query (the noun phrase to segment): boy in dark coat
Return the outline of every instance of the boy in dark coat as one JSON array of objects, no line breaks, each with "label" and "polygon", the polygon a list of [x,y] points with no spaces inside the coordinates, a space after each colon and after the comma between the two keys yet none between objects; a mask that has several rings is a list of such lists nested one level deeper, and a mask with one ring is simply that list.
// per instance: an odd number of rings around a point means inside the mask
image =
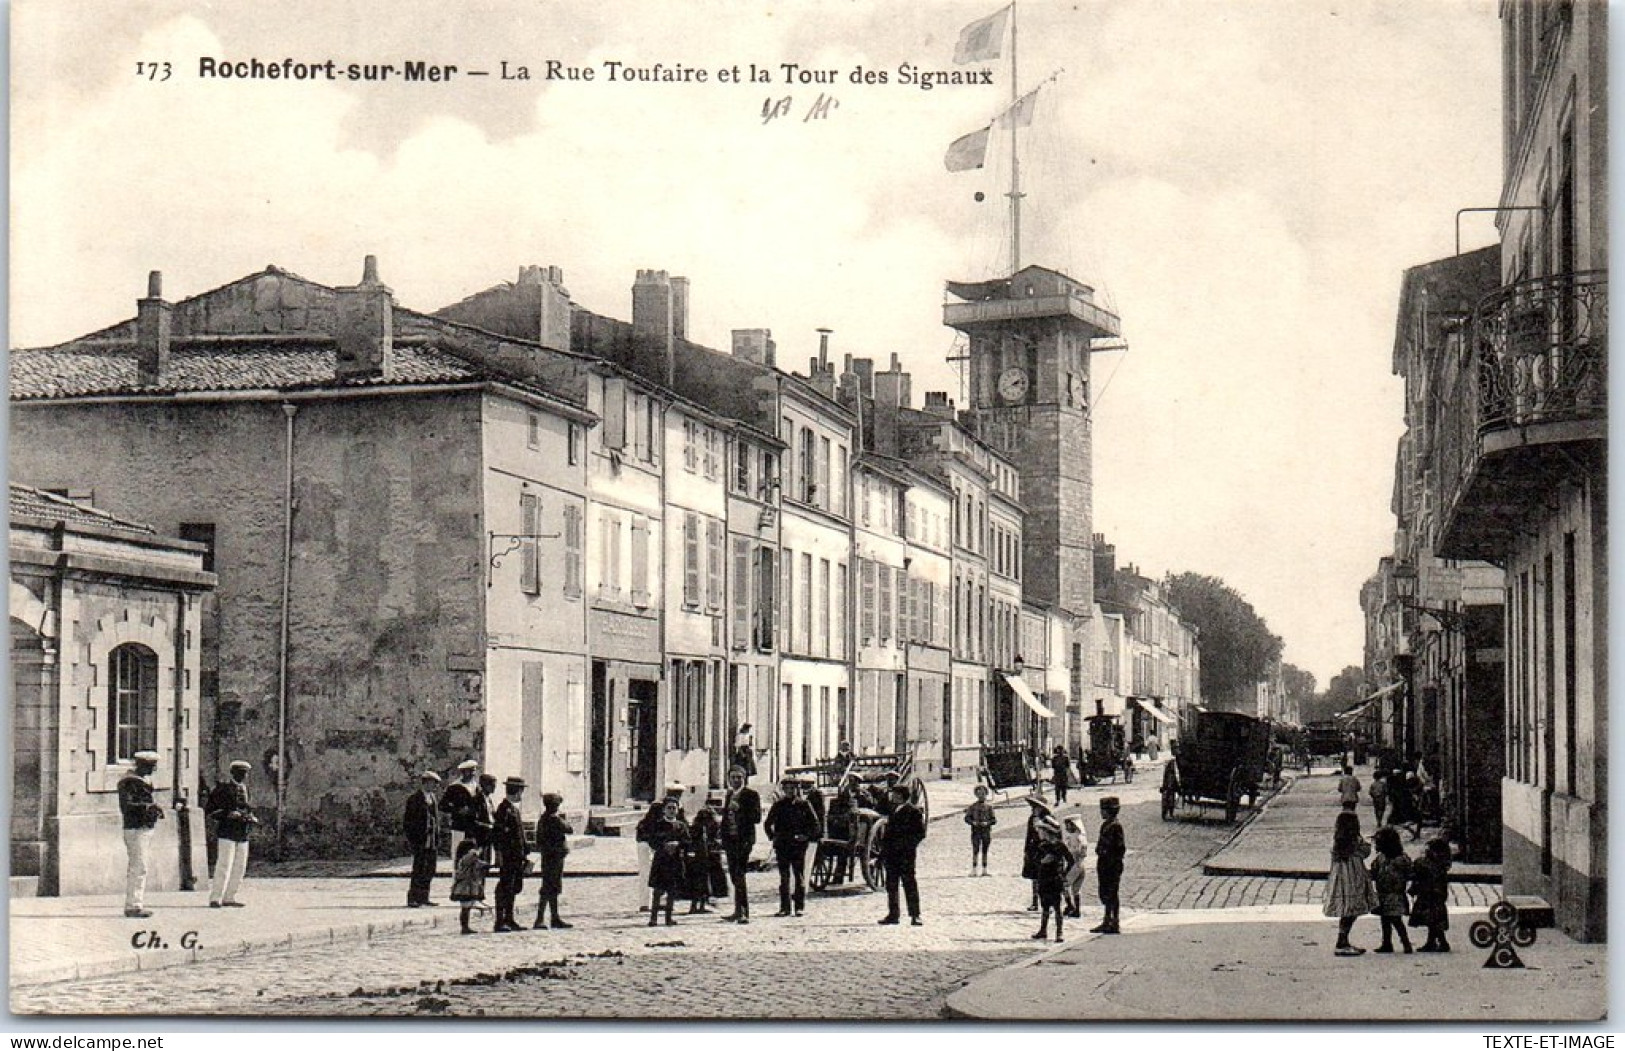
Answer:
[{"label": "boy in dark coat", "polygon": [[1035,884],[1042,911],[1040,930],[1032,936],[1037,940],[1047,939],[1050,916],[1054,916],[1057,942],[1063,941],[1063,911],[1062,904],[1067,872],[1075,860],[1061,840],[1061,827],[1050,817],[1039,823],[1040,842],[1037,851]]},{"label": "boy in dark coat", "polygon": [[551,909],[551,925],[552,929],[569,929],[572,925],[560,919],[559,908],[565,862],[569,849],[568,838],[574,830],[558,812],[563,800],[557,793],[545,793],[542,798],[544,812],[537,822],[536,838],[540,861],[540,886],[537,915],[532,929],[540,929],[550,924],[544,923],[544,916]]},{"label": "boy in dark coat", "polygon": [[811,803],[803,795],[804,784],[788,775],[781,783],[781,795],[770,808],[763,828],[773,843],[780,876],[780,908],[776,915],[783,917],[793,915],[802,916],[805,902],[805,868],[808,845],[821,838],[821,822]]},{"label": "boy in dark coat", "polygon": [[720,840],[727,859],[728,873],[734,896],[734,910],[724,921],[749,923],[749,905],[746,881],[746,872],[756,836],[756,827],[762,820],[760,795],[747,785],[747,769],[736,765],[729,773],[729,788],[723,802],[720,833]]},{"label": "boy in dark coat", "polygon": [[886,879],[888,902],[888,914],[878,922],[883,925],[896,925],[899,921],[899,884],[905,898],[913,926],[923,925],[916,874],[917,849],[926,835],[926,824],[922,812],[909,801],[909,790],[899,785],[891,788],[893,810],[884,827],[881,852]]},{"label": "boy in dark coat", "polygon": [[1092,933],[1119,934],[1119,890],[1126,852],[1126,838],[1118,819],[1120,803],[1117,797],[1103,797],[1100,802],[1102,823],[1096,845],[1098,892],[1104,913],[1101,925],[1091,929]]},{"label": "boy in dark coat", "polygon": [[504,933],[523,930],[514,917],[514,906],[523,886],[525,860],[528,852],[520,810],[520,804],[526,784],[522,778],[512,777],[505,780],[505,797],[495,810],[492,843],[497,856],[498,880],[495,891],[495,906],[496,914],[493,933]]}]

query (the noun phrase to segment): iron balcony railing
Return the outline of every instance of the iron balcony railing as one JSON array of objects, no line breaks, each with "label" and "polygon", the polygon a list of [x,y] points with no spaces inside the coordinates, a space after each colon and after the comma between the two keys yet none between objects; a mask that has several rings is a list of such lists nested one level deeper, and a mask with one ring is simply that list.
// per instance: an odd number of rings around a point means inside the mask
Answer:
[{"label": "iron balcony railing", "polygon": [[1606,410],[1607,366],[1607,271],[1597,270],[1530,279],[1503,287],[1479,302],[1473,332],[1478,384],[1478,433],[1539,424],[1602,418]]}]

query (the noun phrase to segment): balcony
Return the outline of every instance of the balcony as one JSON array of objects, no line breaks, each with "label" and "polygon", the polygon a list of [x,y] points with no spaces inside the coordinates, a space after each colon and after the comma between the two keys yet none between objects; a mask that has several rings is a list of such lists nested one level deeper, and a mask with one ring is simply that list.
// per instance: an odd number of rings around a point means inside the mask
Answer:
[{"label": "balcony", "polygon": [[1473,323],[1455,416],[1433,461],[1448,511],[1437,542],[1441,557],[1499,560],[1506,554],[1528,509],[1540,506],[1542,494],[1575,470],[1600,467],[1606,441],[1607,359],[1607,271],[1588,271],[1527,280],[1501,288],[1480,301]]}]

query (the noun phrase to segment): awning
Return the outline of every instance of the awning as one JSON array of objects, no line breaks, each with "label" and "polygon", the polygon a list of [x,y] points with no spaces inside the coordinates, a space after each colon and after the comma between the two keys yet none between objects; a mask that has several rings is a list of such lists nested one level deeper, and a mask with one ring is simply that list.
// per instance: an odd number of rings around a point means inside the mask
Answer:
[{"label": "awning", "polygon": [[1042,718],[1054,718],[1054,713],[1042,704],[1022,677],[1007,673],[1000,673],[1016,694],[1036,715]]},{"label": "awning", "polygon": [[1140,698],[1132,698],[1135,704],[1143,711],[1165,724],[1171,725],[1176,722],[1175,718],[1170,714]]},{"label": "awning", "polygon": [[1364,713],[1380,700],[1398,690],[1404,683],[1396,682],[1382,688],[1365,698],[1358,704],[1342,712],[1336,714],[1333,718],[1344,719],[1352,719]]},{"label": "awning", "polygon": [[1396,682],[1383,687],[1364,699],[1368,702],[1378,700],[1400,689],[1404,682]]}]

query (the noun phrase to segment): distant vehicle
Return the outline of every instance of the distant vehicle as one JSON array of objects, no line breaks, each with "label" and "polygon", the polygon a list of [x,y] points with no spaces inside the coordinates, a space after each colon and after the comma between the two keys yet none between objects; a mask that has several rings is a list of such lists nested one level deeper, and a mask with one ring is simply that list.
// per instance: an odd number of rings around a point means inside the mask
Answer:
[{"label": "distant vehicle", "polygon": [[1091,785],[1107,779],[1114,781],[1120,773],[1125,783],[1133,780],[1133,758],[1127,745],[1121,717],[1116,715],[1097,715],[1087,718],[1087,749],[1081,757],[1080,769],[1082,784]]},{"label": "distant vehicle", "polygon": [[1224,805],[1227,823],[1235,821],[1245,796],[1249,808],[1255,804],[1270,767],[1270,752],[1273,735],[1271,721],[1237,713],[1197,711],[1188,733],[1181,737],[1175,760],[1179,777],[1181,798],[1187,805],[1213,803]]}]

